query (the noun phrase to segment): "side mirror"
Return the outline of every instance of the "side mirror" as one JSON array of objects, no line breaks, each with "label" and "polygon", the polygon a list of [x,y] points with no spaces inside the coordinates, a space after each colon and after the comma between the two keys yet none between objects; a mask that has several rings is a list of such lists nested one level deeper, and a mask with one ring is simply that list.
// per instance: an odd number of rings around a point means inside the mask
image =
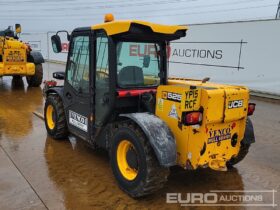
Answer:
[{"label": "side mirror", "polygon": [[65,76],[65,72],[54,72],[53,74],[53,78],[60,80],[64,80]]},{"label": "side mirror", "polygon": [[150,64],[150,55],[145,55],[143,59],[143,66],[144,68],[148,68]]},{"label": "side mirror", "polygon": [[71,37],[71,35],[67,32],[69,31],[63,30],[59,30],[61,31],[57,31],[56,35],[58,35],[60,33],[66,33],[66,37],[69,42]]},{"label": "side mirror", "polygon": [[54,34],[51,38],[52,46],[54,52],[56,53],[60,53],[62,50],[61,41],[60,37],[56,34],[55,36]]},{"label": "side mirror", "polygon": [[16,34],[22,33],[21,32],[21,25],[19,24],[15,24],[15,30]]}]

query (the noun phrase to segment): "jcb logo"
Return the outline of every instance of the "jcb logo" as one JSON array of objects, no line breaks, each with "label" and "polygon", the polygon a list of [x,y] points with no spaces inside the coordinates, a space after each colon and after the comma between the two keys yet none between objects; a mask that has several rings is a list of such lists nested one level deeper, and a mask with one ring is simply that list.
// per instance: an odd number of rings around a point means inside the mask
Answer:
[{"label": "jcb logo", "polygon": [[229,101],[228,108],[231,109],[236,108],[243,107],[243,100],[235,100],[233,101]]}]

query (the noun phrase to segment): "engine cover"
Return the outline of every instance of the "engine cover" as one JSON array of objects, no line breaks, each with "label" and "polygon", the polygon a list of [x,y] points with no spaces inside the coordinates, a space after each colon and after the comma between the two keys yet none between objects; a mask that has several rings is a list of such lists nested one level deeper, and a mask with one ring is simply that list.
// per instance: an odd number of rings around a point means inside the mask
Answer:
[{"label": "engine cover", "polygon": [[[166,122],[175,136],[177,148],[177,163],[184,168],[193,169],[200,167],[210,167],[216,170],[226,170],[226,162],[238,154],[241,140],[243,139],[246,125],[248,103],[249,97],[249,92],[247,88],[241,87],[219,85],[211,83],[205,83],[194,81],[183,81],[182,80],[169,82],[170,85],[163,85],[158,87],[156,101],[156,115]],[[184,114],[193,111],[197,111],[202,112],[202,123],[194,125],[185,125],[184,120]]]}]

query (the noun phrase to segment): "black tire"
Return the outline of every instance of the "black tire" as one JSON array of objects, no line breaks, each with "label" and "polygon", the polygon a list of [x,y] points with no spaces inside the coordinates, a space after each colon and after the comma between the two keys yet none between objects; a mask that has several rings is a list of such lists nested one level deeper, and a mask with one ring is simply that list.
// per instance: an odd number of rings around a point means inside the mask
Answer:
[{"label": "black tire", "polygon": [[[112,142],[110,150],[110,160],[113,173],[121,189],[133,197],[140,197],[145,195],[150,194],[162,188],[166,182],[169,174],[169,168],[165,168],[160,166],[152,148],[143,132],[136,124],[131,121],[127,121],[118,123],[117,128],[113,131],[114,135],[112,139]],[[137,163],[137,173],[136,177],[132,180],[128,180],[122,173],[120,169],[118,163],[117,152],[119,145],[125,140],[132,144],[135,151]],[[126,159],[130,161],[132,160]]]},{"label": "black tire", "polygon": [[19,75],[14,75],[12,80],[21,80],[23,78]]},{"label": "black tire", "polygon": [[241,145],[240,150],[237,156],[230,159],[227,163],[227,167],[230,168],[231,168],[236,164],[243,160],[248,153],[249,152],[250,144],[243,144],[241,141]]},{"label": "black tire", "polygon": [[17,75],[14,75],[12,79],[12,81],[11,85],[12,89],[20,89],[24,88],[24,83],[21,76]]},{"label": "black tire", "polygon": [[[58,95],[48,95],[46,99],[44,110],[45,127],[46,127],[48,133],[52,138],[57,139],[63,139],[67,137],[68,135],[68,131],[65,113],[64,110],[63,103],[61,99]],[[48,111],[48,107],[52,107],[53,108],[52,117],[53,126],[50,126],[48,123],[49,118]]]},{"label": "black tire", "polygon": [[26,76],[26,78],[27,82],[30,87],[37,87],[41,85],[43,77],[43,69],[42,64],[35,64],[35,74],[32,76]]}]

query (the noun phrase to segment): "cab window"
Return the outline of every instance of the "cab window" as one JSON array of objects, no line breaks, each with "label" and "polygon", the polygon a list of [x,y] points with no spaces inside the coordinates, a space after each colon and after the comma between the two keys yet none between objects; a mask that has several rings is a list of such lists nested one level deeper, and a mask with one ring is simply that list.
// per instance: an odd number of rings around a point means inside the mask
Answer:
[{"label": "cab window", "polygon": [[105,33],[99,32],[98,34],[97,32],[96,45],[96,77],[97,83],[100,82],[108,82],[109,76],[108,56],[108,39]]},{"label": "cab window", "polygon": [[160,45],[157,43],[132,42],[131,42],[117,42],[117,64],[118,82],[118,86],[123,88],[130,87],[136,87],[155,86],[159,85],[160,81],[160,76],[159,78],[161,60],[160,59]]},{"label": "cab window", "polygon": [[107,114],[110,110],[111,109],[106,102],[106,98],[108,97],[109,93],[109,67],[108,63],[109,59],[108,54],[108,38],[105,32],[101,31],[96,33],[95,51],[96,59],[96,63],[95,67],[96,69],[95,92],[95,125],[98,127],[102,126],[103,123],[107,115]]},{"label": "cab window", "polygon": [[70,54],[67,72],[67,80],[70,85],[77,91],[80,93],[89,93],[89,36],[77,36],[73,38]]}]

